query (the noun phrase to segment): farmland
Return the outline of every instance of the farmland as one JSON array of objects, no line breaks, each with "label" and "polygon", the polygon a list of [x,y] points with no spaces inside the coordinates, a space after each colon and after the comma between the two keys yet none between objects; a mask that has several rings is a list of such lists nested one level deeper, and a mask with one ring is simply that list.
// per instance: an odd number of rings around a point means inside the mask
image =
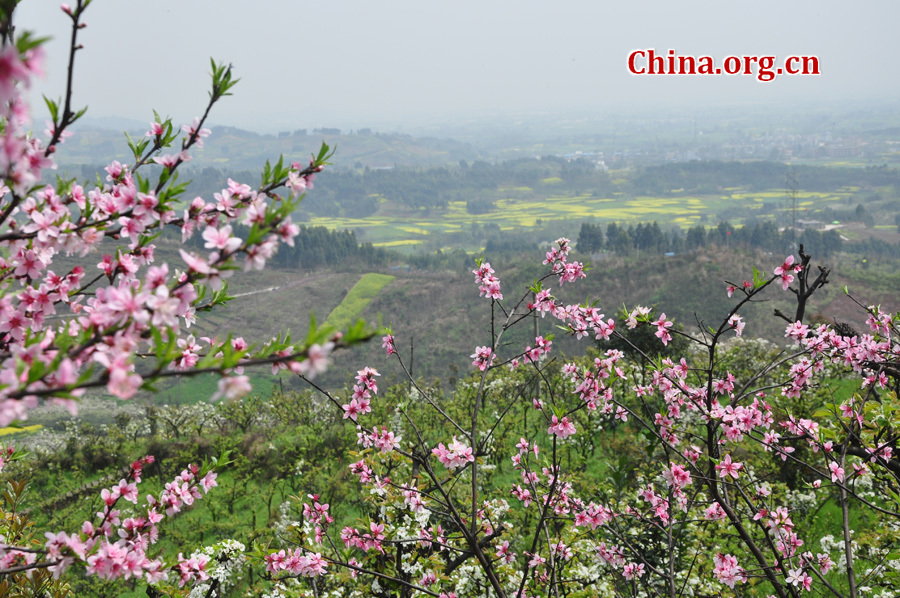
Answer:
[{"label": "farmland", "polygon": [[[554,223],[603,222],[635,223],[655,220],[684,229],[703,223],[713,224],[718,221],[708,215],[737,210],[783,218],[790,209],[784,190],[743,192],[739,189],[727,194],[688,196],[639,196],[627,199],[622,193],[608,197],[596,197],[588,193],[575,195],[553,194],[537,199],[523,199],[522,195],[531,194],[531,189],[506,190],[508,196],[496,201],[494,210],[485,214],[468,214],[465,201],[450,201],[446,208],[424,215],[421,210],[411,210],[383,199],[378,211],[366,218],[338,217],[312,217],[307,224],[336,230],[347,229],[354,230],[359,238],[377,245],[400,250],[421,247],[436,235],[447,235],[466,232],[474,226],[495,225],[502,231],[525,231]],[[824,207],[837,206],[852,200],[858,190],[849,188],[831,192],[801,191],[797,193],[798,207],[803,213],[814,213]],[[462,245],[468,252],[482,249],[472,245]],[[731,219],[731,224],[742,224],[746,218]]]},{"label": "farmland", "polygon": [[360,241],[405,252],[457,249],[475,253],[484,249],[487,236],[503,232],[530,235],[537,241],[552,240],[553,235],[574,235],[581,222],[600,224],[615,222],[626,225],[657,221],[663,228],[684,231],[696,226],[715,227],[721,220],[737,226],[770,220],[781,226],[792,220],[816,220],[827,223],[864,220],[858,206],[874,217],[868,225],[891,223],[897,211],[897,190],[900,184],[896,171],[884,168],[860,169],[785,165],[772,162],[696,162],[669,164],[630,170],[605,170],[600,163],[581,158],[571,161],[552,156],[492,164],[485,163],[425,169],[404,167],[390,170],[336,170],[323,176],[301,205],[298,216],[306,224],[336,230],[352,230]]},{"label": "farmland", "polygon": [[341,303],[330,313],[325,323],[337,330],[342,330],[353,324],[356,319],[360,317],[363,311],[376,296],[389,284],[394,280],[394,276],[374,273],[367,273],[360,278],[343,299]]}]

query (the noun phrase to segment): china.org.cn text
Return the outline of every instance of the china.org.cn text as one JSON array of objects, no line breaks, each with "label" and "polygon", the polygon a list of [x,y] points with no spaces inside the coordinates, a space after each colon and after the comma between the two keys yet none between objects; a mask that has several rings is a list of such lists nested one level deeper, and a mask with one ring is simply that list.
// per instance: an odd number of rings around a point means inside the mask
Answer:
[{"label": "china.org.cn text", "polygon": [[727,56],[719,62],[711,56],[678,55],[672,48],[666,53],[659,53],[653,49],[639,49],[629,53],[627,61],[629,72],[636,75],[754,75],[758,81],[769,82],[782,75],[820,75],[819,59],[815,56],[789,56],[780,61],[776,56],[736,55]]}]

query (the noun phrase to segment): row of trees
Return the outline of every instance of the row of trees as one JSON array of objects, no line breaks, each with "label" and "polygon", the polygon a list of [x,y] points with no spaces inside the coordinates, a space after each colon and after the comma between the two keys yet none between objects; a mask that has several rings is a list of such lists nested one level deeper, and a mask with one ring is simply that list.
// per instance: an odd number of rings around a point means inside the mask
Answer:
[{"label": "row of trees", "polygon": [[792,174],[803,183],[803,188],[812,191],[832,191],[851,186],[866,188],[900,185],[900,173],[895,169],[884,166],[860,168],[838,167],[821,167],[759,161],[746,162],[732,161],[688,161],[639,168],[629,179],[631,188],[635,194],[656,196],[677,193],[701,194],[718,193],[731,188],[744,188],[754,191],[785,188],[787,175]]},{"label": "row of trees", "polygon": [[717,227],[709,229],[699,224],[685,231],[675,227],[665,231],[655,222],[625,226],[613,222],[607,225],[605,235],[601,224],[583,223],[578,235],[576,246],[581,253],[590,254],[608,251],[623,255],[629,255],[635,252],[643,252],[660,255],[669,252],[678,253],[712,246],[753,248],[768,251],[782,251],[796,242],[801,242],[819,255],[827,257],[843,249],[844,245],[839,233],[834,230],[825,231],[809,230],[796,231],[791,229],[780,230],[773,221],[756,222],[752,225],[734,227],[723,221]]},{"label": "row of trees", "polygon": [[[292,242],[279,249],[270,260],[271,265],[278,268],[313,270],[332,267],[357,265],[373,267],[385,267],[392,261],[396,261],[400,256],[394,252],[374,246],[370,242],[360,243],[352,230],[331,230],[322,226],[308,227],[302,224],[297,226],[297,233]],[[245,226],[236,226],[234,232],[236,237],[246,239],[252,230]],[[199,237],[194,237],[184,244],[201,250],[205,241]]]}]

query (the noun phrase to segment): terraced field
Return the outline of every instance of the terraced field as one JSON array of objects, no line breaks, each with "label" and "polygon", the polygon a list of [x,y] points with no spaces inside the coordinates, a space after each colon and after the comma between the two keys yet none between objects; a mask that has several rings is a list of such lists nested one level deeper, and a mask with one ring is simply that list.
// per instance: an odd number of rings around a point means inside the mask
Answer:
[{"label": "terraced field", "polygon": [[367,273],[362,276],[350,290],[339,305],[333,309],[326,320],[325,324],[333,327],[337,330],[344,330],[360,317],[363,311],[376,296],[389,284],[394,280],[395,276],[375,273]]}]

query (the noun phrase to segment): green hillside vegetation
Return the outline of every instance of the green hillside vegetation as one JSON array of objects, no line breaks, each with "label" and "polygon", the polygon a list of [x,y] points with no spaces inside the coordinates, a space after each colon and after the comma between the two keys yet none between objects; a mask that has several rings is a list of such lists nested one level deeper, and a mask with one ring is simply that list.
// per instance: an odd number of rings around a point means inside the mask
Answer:
[{"label": "green hillside vegetation", "polygon": [[[415,268],[382,287],[372,298],[356,304],[346,323],[358,317],[376,323],[381,315],[385,326],[392,326],[400,349],[406,357],[413,346],[415,375],[452,388],[470,365],[473,342],[472,331],[489,331],[485,299],[479,297],[470,272],[475,262],[470,258],[451,254],[432,262],[427,269]],[[607,317],[618,317],[624,304],[658,305],[688,330],[696,330],[696,321],[712,322],[726,313],[731,302],[726,293],[726,279],[738,283],[752,275],[750,264],[769,272],[778,258],[757,250],[746,250],[713,245],[674,256],[601,254],[586,279],[576,285],[552,286],[552,292],[566,303],[577,303],[594,296]],[[296,338],[304,338],[310,308],[318,314],[333,312],[355,292],[342,297],[342,290],[361,282],[359,272],[304,274],[300,272],[274,270],[257,273],[262,279],[281,282],[280,289],[244,296],[245,284],[236,277],[231,288],[238,297],[202,325],[203,334],[219,335],[234,327],[234,319],[240,317],[254,333],[249,340],[258,342],[287,330]],[[809,314],[826,314],[864,330],[857,307],[839,288],[846,283],[854,295],[873,303],[894,304],[895,298],[890,282],[896,274],[891,258],[871,259],[864,265],[853,255],[839,254],[821,262],[832,268],[832,283],[817,293]],[[368,365],[378,368],[388,382],[401,380],[402,372],[375,342],[335,354],[333,366],[321,379],[329,389],[345,384],[344,373]],[[544,270],[538,265],[543,253],[532,249],[523,256],[518,252],[485,254],[497,271],[504,293],[527,286]],[[748,334],[782,344],[784,340],[784,324],[772,316],[773,309],[787,310],[794,296],[788,293],[771,295],[772,301],[748,306]],[[190,379],[179,389],[161,388],[154,401],[172,403],[201,399],[215,391],[214,385],[199,391]],[[257,371],[257,388],[267,389],[274,385],[297,390],[302,387],[294,378],[272,378],[267,372]],[[585,346],[563,335],[554,342],[560,353],[582,355]],[[510,342],[529,343],[532,326],[511,331]],[[549,318],[537,320],[540,334],[555,332],[554,322]],[[392,279],[384,270],[362,279],[384,282]]]},{"label": "green hillside vegetation", "polygon": [[[167,407],[148,410],[144,417],[121,416],[112,427],[84,421],[34,437],[33,458],[10,465],[3,473],[13,478],[27,471],[32,481],[26,500],[38,529],[73,529],[96,512],[100,488],[111,486],[121,477],[121,465],[148,453],[157,461],[145,470],[142,492],[157,492],[186,465],[226,455],[216,488],[176,517],[163,522],[161,548],[176,552],[235,538],[253,547],[268,550],[283,546],[291,526],[302,520],[301,501],[309,494],[319,494],[321,502],[331,504],[335,530],[367,520],[376,504],[346,467],[356,459],[356,426],[322,397],[310,392],[275,392],[252,395],[236,402]],[[652,447],[633,442],[638,424],[615,421],[611,416],[581,411],[573,415],[582,434],[577,443],[559,443],[565,469],[575,474],[575,492],[621,499],[643,484],[642,470],[647,459],[659,458]],[[547,424],[526,409],[506,414],[480,459],[484,488],[508,488],[521,480],[508,458],[519,438],[540,436]],[[393,422],[394,431],[405,437],[414,432],[395,410],[402,403],[417,425],[416,433],[434,442],[447,440],[447,431],[403,385],[382,390],[367,421]],[[723,353],[721,366],[730,368],[739,382],[779,350],[763,341],[736,341]],[[533,388],[527,369],[510,372],[503,368],[490,375],[491,400],[483,415],[485,421],[497,422],[505,399]],[[74,595],[135,597],[145,595],[136,580],[108,582],[95,577],[73,578]],[[812,543],[829,531],[836,505],[828,498],[819,508],[799,508],[791,514]],[[469,412],[476,384],[468,375],[448,394],[420,380],[422,390],[432,395],[451,415]],[[778,487],[795,492],[810,481],[810,475],[768,454],[766,469],[757,473],[778,480]],[[851,390],[830,391],[840,380],[832,378],[815,393],[791,405],[792,412],[801,417],[825,401],[839,400]],[[239,585],[226,595],[239,596],[250,584],[263,583],[262,572],[251,567],[241,573]],[[548,370],[545,392],[566,393],[561,376]],[[621,366],[633,377],[642,366],[626,360]],[[337,402],[347,401],[347,390],[336,393]],[[638,410],[639,399],[622,397]],[[857,532],[865,532],[865,520],[858,520]],[[772,380],[784,372],[769,372]],[[516,528],[527,523],[515,519]]]}]

